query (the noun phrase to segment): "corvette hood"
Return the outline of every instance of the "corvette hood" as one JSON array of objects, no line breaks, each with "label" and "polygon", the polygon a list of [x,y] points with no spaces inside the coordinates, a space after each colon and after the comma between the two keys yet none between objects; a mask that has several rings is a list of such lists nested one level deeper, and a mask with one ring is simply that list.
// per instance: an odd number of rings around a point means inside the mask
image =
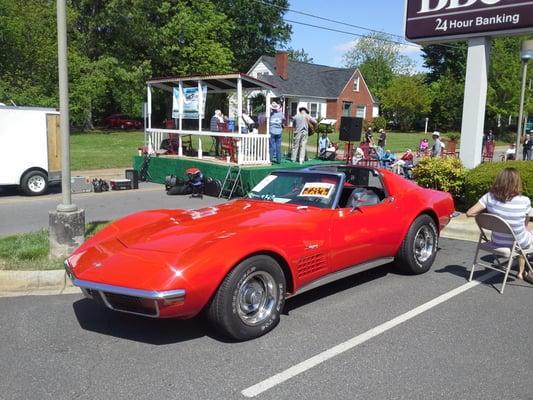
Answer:
[{"label": "corvette hood", "polygon": [[289,214],[294,214],[298,212],[296,207],[265,202],[240,200],[217,206],[194,210],[159,210],[146,212],[146,223],[137,226],[123,227],[117,234],[117,239],[128,248],[140,250],[152,250],[170,253],[179,253],[197,244],[207,245],[211,242],[225,239],[247,230],[257,230],[258,226],[271,225],[277,221],[290,221]]}]

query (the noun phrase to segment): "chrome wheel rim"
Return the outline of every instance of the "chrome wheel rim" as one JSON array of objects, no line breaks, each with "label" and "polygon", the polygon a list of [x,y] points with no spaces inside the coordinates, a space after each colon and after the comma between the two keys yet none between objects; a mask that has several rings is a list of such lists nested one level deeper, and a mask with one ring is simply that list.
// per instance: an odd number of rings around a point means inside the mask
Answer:
[{"label": "chrome wheel rim", "polygon": [[435,245],[435,238],[434,233],[430,226],[425,225],[421,227],[417,232],[415,236],[414,245],[414,256],[418,262],[423,263],[429,259],[432,255],[434,251]]},{"label": "chrome wheel rim", "polygon": [[45,180],[42,176],[38,175],[36,175],[29,178],[27,184],[28,188],[33,192],[39,192],[43,190],[46,184]]},{"label": "chrome wheel rim", "polygon": [[246,277],[239,287],[238,291],[237,306],[237,311],[240,318],[246,325],[255,326],[261,324],[271,316],[275,307],[278,296],[278,289],[275,280],[269,273],[262,271],[252,273]]}]

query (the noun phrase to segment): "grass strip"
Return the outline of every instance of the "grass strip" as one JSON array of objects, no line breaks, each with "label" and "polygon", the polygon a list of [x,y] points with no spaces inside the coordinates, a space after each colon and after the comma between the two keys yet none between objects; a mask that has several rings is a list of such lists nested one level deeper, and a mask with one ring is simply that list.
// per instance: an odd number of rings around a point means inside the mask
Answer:
[{"label": "grass strip", "polygon": [[[36,271],[62,269],[64,260],[49,258],[49,248],[48,231],[44,229],[38,231],[0,237],[0,270],[29,270]],[[86,224],[86,237],[89,238],[110,222],[107,221],[97,221]]]}]

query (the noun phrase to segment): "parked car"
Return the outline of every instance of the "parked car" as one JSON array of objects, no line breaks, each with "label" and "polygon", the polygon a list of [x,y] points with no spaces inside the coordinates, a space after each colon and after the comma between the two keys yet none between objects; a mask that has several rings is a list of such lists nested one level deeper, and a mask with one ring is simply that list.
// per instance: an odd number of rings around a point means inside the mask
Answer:
[{"label": "parked car", "polygon": [[108,128],[132,129],[141,129],[143,126],[143,121],[139,119],[132,118],[124,114],[113,114],[104,119],[104,125]]},{"label": "parked car", "polygon": [[417,274],[428,272],[436,256],[439,234],[449,221],[455,209],[451,194],[423,188],[389,171],[365,167],[343,165],[304,169],[275,171],[265,178],[244,198],[212,207],[193,210],[169,209],[140,212],[115,221],[85,242],[65,262],[66,271],[75,286],[80,287],[85,295],[112,310],[158,318],[191,318],[205,310],[210,321],[223,334],[236,340],[248,340],[264,334],[274,328],[279,322],[285,299],[350,275],[392,262],[399,268]]}]

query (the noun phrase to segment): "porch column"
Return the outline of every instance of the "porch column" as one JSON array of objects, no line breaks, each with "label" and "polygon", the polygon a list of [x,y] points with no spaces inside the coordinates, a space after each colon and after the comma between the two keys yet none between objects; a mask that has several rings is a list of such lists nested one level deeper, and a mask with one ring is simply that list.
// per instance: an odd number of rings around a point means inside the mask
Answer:
[{"label": "porch column", "polygon": [[270,126],[269,128],[270,123],[271,103],[271,93],[269,90],[266,95],[266,135],[267,139],[266,144],[266,158],[267,162],[271,162],[270,157],[269,140],[270,142]]},{"label": "porch column", "polygon": [[[199,125],[198,128],[198,132],[201,133],[202,131],[202,107],[203,101],[202,84],[201,86],[202,81],[198,80],[198,121]],[[198,158],[201,159],[203,158],[202,147],[202,139],[201,135],[199,135],[198,140]]]},{"label": "porch column", "polygon": [[178,156],[183,156],[182,140],[181,133],[182,129],[183,113],[183,85],[181,80],[180,79],[178,88],[179,98],[178,106],[179,110],[178,119],[178,128],[180,132],[179,136],[178,134],[179,139]]}]

